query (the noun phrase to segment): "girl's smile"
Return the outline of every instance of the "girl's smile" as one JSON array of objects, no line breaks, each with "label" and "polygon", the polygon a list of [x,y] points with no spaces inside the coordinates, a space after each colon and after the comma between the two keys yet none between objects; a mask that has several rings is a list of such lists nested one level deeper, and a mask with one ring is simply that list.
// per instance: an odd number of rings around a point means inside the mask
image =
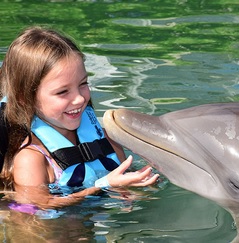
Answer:
[{"label": "girl's smile", "polygon": [[81,109],[76,109],[72,110],[65,113],[70,117],[74,118],[78,118],[81,114]]}]

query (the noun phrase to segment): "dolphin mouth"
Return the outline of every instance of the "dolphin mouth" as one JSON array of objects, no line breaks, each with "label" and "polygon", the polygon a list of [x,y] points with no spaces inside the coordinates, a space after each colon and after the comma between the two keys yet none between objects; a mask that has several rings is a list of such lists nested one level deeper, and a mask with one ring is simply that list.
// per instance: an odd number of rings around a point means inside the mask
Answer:
[{"label": "dolphin mouth", "polygon": [[[161,143],[157,140],[149,137],[148,134],[145,135],[141,132],[140,131],[134,123],[138,123],[138,121],[134,122],[136,119],[135,120],[133,116],[128,116],[127,112],[132,112],[125,109],[120,109],[116,110],[108,110],[105,115],[112,118],[110,118],[111,126],[113,121],[115,125],[120,131],[130,135],[133,138],[138,140],[140,139],[146,144],[156,147],[160,150],[182,159],[192,164],[208,173],[208,172],[201,167],[194,163],[189,159],[185,156],[183,156],[178,150],[177,152],[173,149],[168,147],[167,144]],[[168,133],[164,131],[165,127],[160,131],[163,133],[161,138],[164,139],[167,137],[170,137],[170,142],[174,140],[173,135]],[[130,117],[130,121],[128,118],[126,117]]]},{"label": "dolphin mouth", "polygon": [[147,140],[147,138],[146,138],[139,133],[135,133],[137,132],[131,130],[130,127],[126,121],[125,123],[123,122],[127,120],[126,119],[124,115],[122,115],[123,112],[127,111],[123,109],[120,109],[116,111],[114,110],[110,110],[109,112],[112,118],[112,120],[118,128],[119,129],[130,135],[133,138],[138,139],[142,139],[142,141],[146,144],[154,146],[161,150],[181,158],[184,160],[189,162],[192,163],[191,161],[177,153],[173,152],[173,150],[166,147],[161,144],[161,146],[154,140]]},{"label": "dolphin mouth", "polygon": [[[158,120],[159,117],[150,116],[145,114],[139,113],[125,109],[119,109],[117,110],[107,110],[104,115],[103,120],[104,126],[109,137],[134,153],[142,157],[161,173],[165,175],[172,183],[183,188],[197,193],[200,195],[205,196],[206,192],[212,190],[209,188],[214,188],[217,183],[217,178],[201,165],[195,161],[193,152],[189,150],[190,155],[187,157],[185,152],[186,150],[181,153],[181,141],[183,144],[183,141],[177,139],[164,122]],[[158,127],[154,127],[154,123],[160,123]],[[200,176],[200,180],[196,179]],[[148,127],[152,127],[151,128],[147,130]],[[146,120],[150,118],[152,120]]]}]

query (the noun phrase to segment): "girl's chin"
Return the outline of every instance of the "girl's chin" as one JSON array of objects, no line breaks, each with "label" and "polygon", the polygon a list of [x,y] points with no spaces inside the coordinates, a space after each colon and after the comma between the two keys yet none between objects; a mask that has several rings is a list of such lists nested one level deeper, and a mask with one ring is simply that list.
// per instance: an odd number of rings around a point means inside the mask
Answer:
[{"label": "girl's chin", "polygon": [[69,127],[69,130],[76,130],[80,125],[80,120],[79,122]]},{"label": "girl's chin", "polygon": [[80,125],[80,123],[78,123],[78,124],[70,126],[69,125],[64,128],[67,130],[73,131],[76,130]]},{"label": "girl's chin", "polygon": [[64,125],[60,127],[57,127],[55,126],[56,131],[57,130],[61,130],[62,132],[65,131],[74,131],[80,126],[80,122],[77,123],[72,124],[68,124],[70,123]]}]

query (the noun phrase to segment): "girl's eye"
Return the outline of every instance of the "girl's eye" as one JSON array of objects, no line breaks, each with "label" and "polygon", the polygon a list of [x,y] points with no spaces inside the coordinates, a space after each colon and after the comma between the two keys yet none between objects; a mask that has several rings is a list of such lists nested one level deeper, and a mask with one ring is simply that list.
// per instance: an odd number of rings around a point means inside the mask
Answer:
[{"label": "girl's eye", "polygon": [[78,86],[83,87],[88,86],[88,82],[86,81],[82,83]]},{"label": "girl's eye", "polygon": [[61,95],[67,93],[67,90],[64,90],[57,92],[56,95]]}]

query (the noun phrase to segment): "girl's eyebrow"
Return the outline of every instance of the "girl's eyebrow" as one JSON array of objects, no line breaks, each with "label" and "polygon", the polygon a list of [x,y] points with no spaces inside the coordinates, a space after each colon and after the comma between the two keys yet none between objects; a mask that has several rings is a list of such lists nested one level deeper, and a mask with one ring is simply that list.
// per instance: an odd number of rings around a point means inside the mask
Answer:
[{"label": "girl's eyebrow", "polygon": [[88,78],[88,74],[87,74],[79,81],[82,81]]}]

